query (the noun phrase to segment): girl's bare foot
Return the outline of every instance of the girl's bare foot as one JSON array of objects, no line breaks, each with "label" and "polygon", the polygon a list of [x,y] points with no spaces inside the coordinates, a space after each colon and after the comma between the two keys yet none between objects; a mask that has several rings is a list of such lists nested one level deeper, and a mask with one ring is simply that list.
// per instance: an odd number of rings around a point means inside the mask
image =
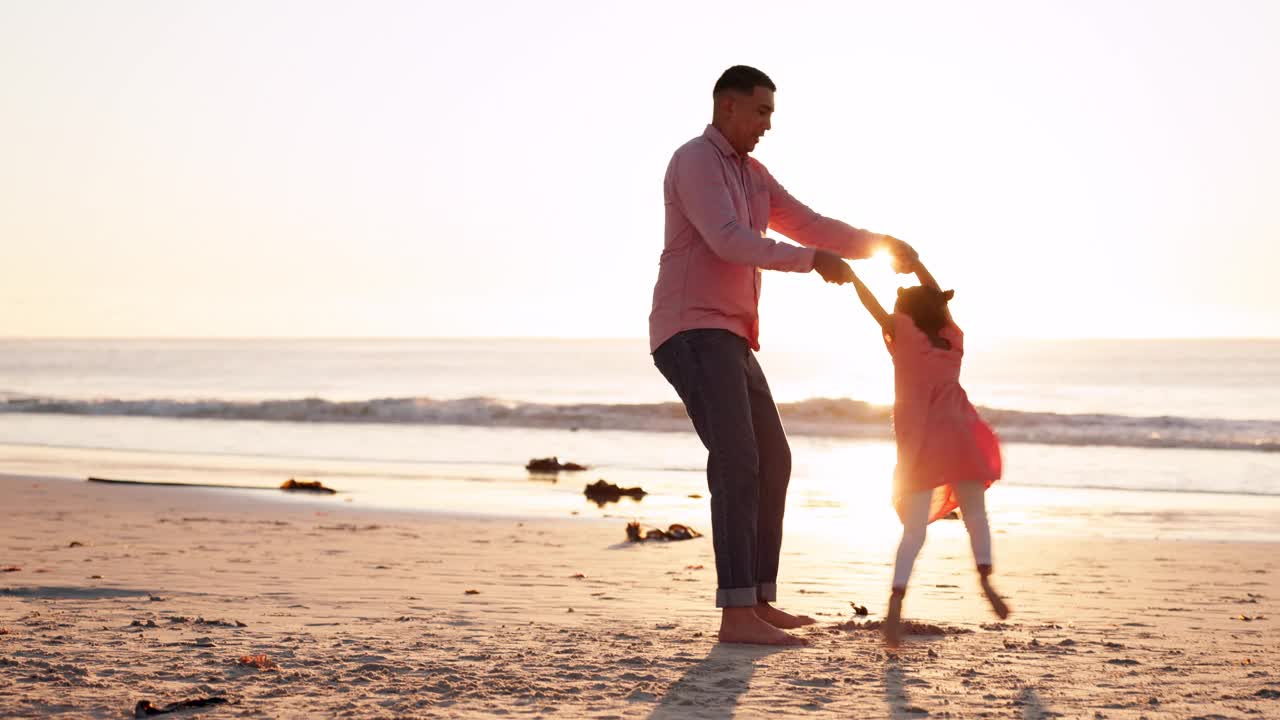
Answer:
[{"label": "girl's bare foot", "polygon": [[992,566],[988,565],[979,565],[978,570],[980,578],[980,584],[986,598],[991,605],[995,613],[999,619],[1003,620],[1008,617],[1010,612],[1008,606],[998,594],[990,583],[989,577],[992,572]]},{"label": "girl's bare foot", "polygon": [[902,606],[905,590],[894,589],[891,594],[887,613],[882,626],[882,630],[886,646],[893,648],[899,647],[901,640],[901,618]]},{"label": "girl's bare foot", "polygon": [[756,613],[755,608],[748,607],[744,608],[723,608],[718,638],[720,642],[786,646],[805,646],[809,644],[805,639],[791,635],[760,618]]},{"label": "girl's bare foot", "polygon": [[815,624],[816,620],[808,616],[800,615],[794,615],[773,607],[765,601],[756,605],[754,609],[756,615],[761,619],[779,629],[793,629],[808,625]]}]

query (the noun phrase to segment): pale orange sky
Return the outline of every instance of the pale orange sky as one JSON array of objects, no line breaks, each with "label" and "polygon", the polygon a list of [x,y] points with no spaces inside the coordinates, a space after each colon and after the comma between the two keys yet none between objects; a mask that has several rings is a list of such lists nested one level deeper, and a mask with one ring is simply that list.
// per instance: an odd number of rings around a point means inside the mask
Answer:
[{"label": "pale orange sky", "polygon": [[[0,2],[0,336],[643,336],[662,238],[661,179],[670,154],[709,120],[711,84],[726,65],[745,62],[765,70],[779,86],[774,127],[755,153],[795,195],[823,213],[913,242],[944,285],[957,288],[955,308],[972,336],[1280,336],[1270,274],[1280,263],[1280,3],[1261,2],[985,3],[662,3]],[[852,290],[823,286],[817,277],[768,273],[762,303],[763,342],[812,342],[846,326],[869,332]],[[897,281],[880,263],[856,263],[887,302]]]}]

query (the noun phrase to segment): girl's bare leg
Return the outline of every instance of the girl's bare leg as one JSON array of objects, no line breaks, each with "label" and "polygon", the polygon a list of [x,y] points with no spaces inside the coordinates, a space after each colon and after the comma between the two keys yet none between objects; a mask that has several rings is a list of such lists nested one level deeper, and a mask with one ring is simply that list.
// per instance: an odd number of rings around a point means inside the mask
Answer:
[{"label": "girl's bare leg", "polygon": [[1002,620],[1009,616],[1009,608],[990,583],[989,577],[993,570],[991,546],[991,535],[985,509],[985,488],[981,482],[961,482],[954,486],[979,573],[981,587],[995,614]]},{"label": "girl's bare leg", "polygon": [[900,643],[900,629],[902,605],[907,583],[913,568],[914,563],[925,542],[928,513],[932,492],[927,490],[911,494],[905,499],[903,535],[896,555],[893,585],[885,620],[882,629],[886,644],[890,647],[897,647]]},{"label": "girl's bare leg", "polygon": [[900,646],[901,638],[901,613],[905,590],[894,588],[891,593],[888,609],[883,625],[882,630],[886,646],[890,648],[896,648]]},{"label": "girl's bare leg", "polygon": [[991,572],[991,565],[983,565],[978,567],[980,578],[980,585],[987,599],[998,618],[1002,620],[1006,619],[1010,613],[1008,606],[998,594],[989,581],[989,576]]}]

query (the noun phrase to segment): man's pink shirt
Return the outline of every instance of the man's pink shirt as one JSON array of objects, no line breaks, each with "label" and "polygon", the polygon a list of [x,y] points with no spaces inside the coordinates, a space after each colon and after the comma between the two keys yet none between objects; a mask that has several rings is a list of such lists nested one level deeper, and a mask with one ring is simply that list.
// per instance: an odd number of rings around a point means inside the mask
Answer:
[{"label": "man's pink shirt", "polygon": [[[650,352],[681,330],[720,328],[744,337],[753,349],[759,350],[759,302],[762,269],[809,273],[814,267],[815,248],[825,250],[849,259],[867,258],[875,248],[878,235],[820,215],[791,196],[759,161],[738,154],[719,131],[709,124],[704,133],[681,146],[673,155],[664,178],[665,238],[650,316]],[[780,233],[806,247],[775,241],[764,236],[766,228]]]}]

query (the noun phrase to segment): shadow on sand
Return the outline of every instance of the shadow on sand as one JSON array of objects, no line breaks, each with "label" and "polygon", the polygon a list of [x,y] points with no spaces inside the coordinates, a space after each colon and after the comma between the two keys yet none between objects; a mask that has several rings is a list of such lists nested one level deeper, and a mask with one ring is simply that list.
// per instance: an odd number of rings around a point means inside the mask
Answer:
[{"label": "shadow on sand", "polygon": [[884,677],[884,688],[885,698],[892,720],[904,720],[908,718],[919,718],[928,714],[920,708],[912,704],[906,689],[902,669],[898,662],[890,662],[885,664]]},{"label": "shadow on sand", "polygon": [[1022,712],[1021,716],[1022,720],[1042,720],[1043,718],[1060,717],[1060,713],[1052,712],[1045,708],[1036,691],[1032,688],[1027,687],[1022,689],[1017,698],[1017,702],[1022,706]]},{"label": "shadow on sand", "polygon": [[[884,680],[885,699],[889,710],[889,717],[893,720],[917,720],[929,715],[929,711],[912,703],[906,689],[907,682],[904,678],[902,666],[897,662],[890,662],[885,665]],[[1045,708],[1034,688],[1024,687],[1015,699],[1014,704],[1021,707],[1021,713],[1018,717],[1022,720],[1040,720],[1061,716]]]},{"label": "shadow on sand", "polygon": [[121,588],[109,588],[74,586],[52,586],[28,587],[13,587],[0,589],[0,595],[14,596],[27,598],[40,599],[92,600],[101,599],[131,597],[146,597],[152,593],[146,590]]},{"label": "shadow on sand", "polygon": [[691,667],[677,682],[670,686],[650,716],[650,720],[666,720],[691,717],[727,720],[734,717],[740,697],[747,691],[750,679],[756,668],[756,660],[790,648],[752,645],[716,644],[705,658]]}]

